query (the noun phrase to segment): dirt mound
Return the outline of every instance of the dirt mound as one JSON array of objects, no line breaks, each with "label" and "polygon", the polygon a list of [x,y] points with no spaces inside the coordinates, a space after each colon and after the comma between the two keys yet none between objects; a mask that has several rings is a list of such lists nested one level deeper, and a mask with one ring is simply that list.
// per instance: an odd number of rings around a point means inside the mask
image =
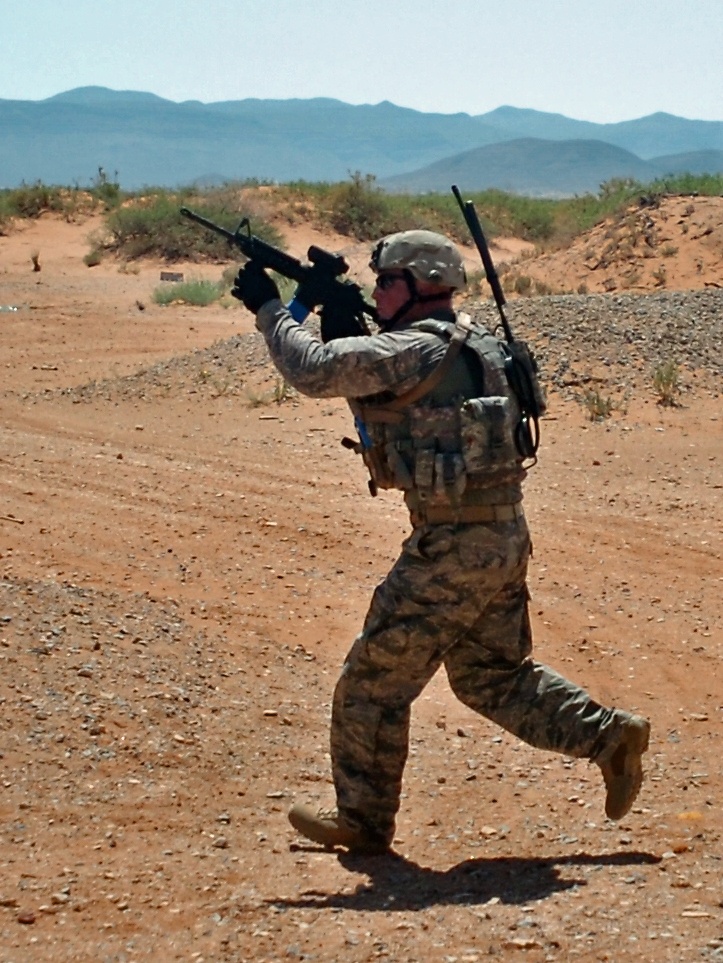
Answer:
[{"label": "dirt mound", "polygon": [[[409,522],[394,492],[369,498],[362,467],[338,442],[351,429],[345,404],[281,393],[251,318],[240,308],[159,307],[151,300],[161,265],[145,263],[128,274],[109,261],[89,270],[82,261],[92,223],[74,225],[45,217],[0,242],[0,304],[19,309],[0,313],[2,425],[0,496],[0,956],[9,963],[188,960],[240,963],[523,959],[671,963],[721,959],[721,712],[722,545],[720,359],[721,292],[526,299],[511,307],[514,324],[540,347],[551,395],[538,464],[530,473],[525,504],[536,548],[530,583],[538,657],[585,684],[600,700],[644,713],[654,725],[644,788],[633,811],[619,824],[604,819],[601,774],[586,763],[533,751],[462,707],[438,676],[416,704],[394,859],[339,858],[294,838],[285,816],[292,801],[331,802],[328,751],[329,700],[345,651],[360,627],[372,589],[393,562]],[[672,347],[701,357],[700,368],[682,366],[684,389],[677,407],[657,405],[645,370]],[[573,394],[586,377],[603,393],[625,390],[627,404],[596,425]],[[340,239],[300,233],[288,245],[298,255],[312,241],[334,251]],[[711,339],[691,347],[689,318],[708,317],[694,337]],[[43,270],[34,273],[30,254],[37,250]]]},{"label": "dirt mound", "polygon": [[620,292],[641,292],[653,290],[695,290],[723,286],[723,197],[684,197],[644,198],[620,215],[607,220],[576,240],[565,250],[521,260],[510,271],[504,280],[506,291],[525,293],[531,288],[524,279],[536,281],[543,291],[567,293]]},{"label": "dirt mound", "polygon": [[[534,245],[516,238],[497,237],[489,246],[507,298],[537,294],[576,293],[635,293],[698,290],[723,287],[723,197],[664,197],[646,198],[576,239],[568,248],[540,255]],[[310,245],[314,244],[342,254],[351,266],[350,276],[363,285],[371,285],[374,276],[368,267],[370,244],[311,228],[302,221],[292,224],[280,219],[276,225],[286,237],[289,250],[302,258]],[[469,277],[479,277],[481,270],[479,255],[472,245],[461,247]],[[479,292],[486,297],[490,291],[485,281],[479,280]]]}]

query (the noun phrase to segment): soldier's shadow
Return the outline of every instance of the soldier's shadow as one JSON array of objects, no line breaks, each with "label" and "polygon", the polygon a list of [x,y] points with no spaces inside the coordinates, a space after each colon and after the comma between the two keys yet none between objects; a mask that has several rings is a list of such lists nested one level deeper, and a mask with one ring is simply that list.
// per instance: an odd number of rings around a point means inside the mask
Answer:
[{"label": "soldier's shadow", "polygon": [[643,851],[593,855],[584,853],[561,856],[534,858],[504,857],[468,859],[444,871],[421,866],[397,854],[371,858],[338,853],[339,862],[348,870],[369,876],[368,882],[360,884],[352,893],[327,893],[309,889],[295,898],[267,900],[270,904],[287,908],[336,908],[360,911],[413,911],[436,905],[456,904],[465,905],[481,905],[493,899],[505,904],[520,904],[548,897],[555,893],[587,884],[587,880],[574,874],[562,876],[560,869],[579,866],[639,866],[658,863],[661,858]]}]

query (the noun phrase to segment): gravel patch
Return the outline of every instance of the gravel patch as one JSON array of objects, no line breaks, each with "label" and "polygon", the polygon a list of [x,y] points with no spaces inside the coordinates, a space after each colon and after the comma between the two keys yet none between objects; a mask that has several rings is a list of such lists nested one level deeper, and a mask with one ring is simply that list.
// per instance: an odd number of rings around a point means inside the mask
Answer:
[{"label": "gravel patch", "polygon": [[[515,301],[508,306],[506,313],[515,335],[530,342],[540,363],[543,379],[546,385],[567,393],[589,382],[602,382],[611,388],[637,389],[651,384],[653,371],[661,365],[672,362],[679,366],[684,389],[702,388],[719,394],[723,371],[723,291],[718,289],[694,292],[663,292],[646,295],[579,295],[551,296]],[[484,323],[495,324],[499,319],[496,308],[490,303],[472,309],[472,314]]]},{"label": "gravel patch", "polygon": [[[560,295],[514,300],[505,310],[515,335],[530,342],[535,352],[545,386],[573,396],[585,385],[603,386],[611,392],[650,389],[654,370],[670,361],[678,365],[682,392],[710,391],[718,395],[723,375],[723,289],[689,292],[664,292],[642,295]],[[168,359],[128,376],[42,392],[32,398],[68,396],[77,403],[105,399],[113,402],[121,398],[154,398],[181,392],[214,395],[243,393],[248,382],[275,373],[260,333],[252,332],[220,341],[208,348]],[[500,321],[493,301],[465,304],[465,310],[490,328]]]}]

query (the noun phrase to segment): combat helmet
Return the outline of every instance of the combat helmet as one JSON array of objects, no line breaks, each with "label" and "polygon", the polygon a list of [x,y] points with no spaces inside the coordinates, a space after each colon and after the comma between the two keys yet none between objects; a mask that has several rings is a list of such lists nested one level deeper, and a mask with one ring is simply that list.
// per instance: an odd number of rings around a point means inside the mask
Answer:
[{"label": "combat helmet", "polygon": [[389,235],[381,239],[372,253],[370,267],[376,272],[398,269],[407,272],[418,280],[457,290],[463,289],[466,284],[466,276],[461,255],[455,245],[443,235],[427,230],[410,230]]}]

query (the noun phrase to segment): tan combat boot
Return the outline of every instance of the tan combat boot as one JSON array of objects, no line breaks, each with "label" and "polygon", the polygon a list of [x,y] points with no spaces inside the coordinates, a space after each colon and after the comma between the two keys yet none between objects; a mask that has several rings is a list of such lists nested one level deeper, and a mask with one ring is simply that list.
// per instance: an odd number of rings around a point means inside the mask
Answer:
[{"label": "tan combat boot", "polygon": [[288,817],[291,824],[297,832],[314,842],[331,849],[338,846],[345,847],[351,852],[369,855],[379,855],[389,851],[389,845],[381,838],[357,828],[347,825],[336,810],[315,810],[307,806],[296,804],[291,809]]},{"label": "tan combat boot", "polygon": [[642,717],[630,716],[628,720],[623,724],[617,741],[595,761],[602,771],[607,791],[605,807],[606,815],[613,820],[619,820],[629,812],[641,788],[643,779],[642,756],[649,746],[650,723]]}]

